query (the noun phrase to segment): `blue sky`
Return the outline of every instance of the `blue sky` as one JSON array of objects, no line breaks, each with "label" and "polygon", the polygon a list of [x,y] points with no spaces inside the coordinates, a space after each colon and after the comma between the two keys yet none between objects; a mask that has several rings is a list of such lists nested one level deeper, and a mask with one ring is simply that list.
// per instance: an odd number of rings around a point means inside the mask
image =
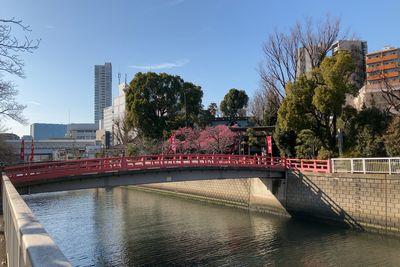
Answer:
[{"label": "blue sky", "polygon": [[[376,1],[309,0],[305,1],[207,0],[116,0],[112,1],[88,0],[2,0],[0,11],[0,18],[16,17],[32,27],[31,37],[43,39],[39,49],[32,54],[24,54],[26,79],[12,77],[20,92],[18,98],[19,102],[28,105],[25,114],[30,123],[38,122],[67,123],[69,113],[71,122],[93,122],[94,65],[112,61],[113,67],[113,97],[117,92],[117,73],[127,74],[129,82],[136,72],[150,70],[180,75],[183,79],[201,86],[204,92],[203,104],[207,105],[211,102],[219,103],[230,88],[245,89],[250,97],[259,86],[259,76],[256,69],[263,56],[261,47],[268,34],[275,29],[285,31],[297,21],[309,16],[316,20],[323,19],[328,13],[333,17],[341,17],[343,29],[348,28],[360,38],[368,41],[369,52],[380,50],[384,45],[400,46],[400,42],[398,13],[400,9],[400,1],[379,1],[379,7]],[[8,120],[6,124],[16,135],[29,134],[29,126],[23,126]]]}]

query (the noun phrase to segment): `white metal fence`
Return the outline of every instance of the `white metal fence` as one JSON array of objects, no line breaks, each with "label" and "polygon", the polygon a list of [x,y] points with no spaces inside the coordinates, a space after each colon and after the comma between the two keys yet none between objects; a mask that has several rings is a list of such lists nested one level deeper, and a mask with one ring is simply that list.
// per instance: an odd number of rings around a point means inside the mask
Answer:
[{"label": "white metal fence", "polygon": [[337,158],[331,159],[332,172],[337,173],[371,173],[394,174],[400,174],[400,156],[395,158]]}]

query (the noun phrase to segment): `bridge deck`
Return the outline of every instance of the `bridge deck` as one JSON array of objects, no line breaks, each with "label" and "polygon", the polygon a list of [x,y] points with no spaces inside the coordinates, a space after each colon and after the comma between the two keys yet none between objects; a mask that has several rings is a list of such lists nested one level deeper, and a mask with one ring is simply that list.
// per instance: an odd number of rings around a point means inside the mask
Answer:
[{"label": "bridge deck", "polygon": [[261,156],[225,155],[217,155],[197,154],[193,155],[185,154],[175,154],[173,155],[154,155],[142,156],[90,159],[44,163],[20,165],[6,168],[5,171],[12,182],[16,184],[31,182],[38,182],[55,178],[73,176],[78,176],[92,174],[98,174],[133,171],[138,170],[164,169],[200,167],[246,168],[251,169],[273,169],[277,170],[294,169],[301,171],[320,172],[330,172],[330,165],[328,160],[317,160],[291,159]]}]

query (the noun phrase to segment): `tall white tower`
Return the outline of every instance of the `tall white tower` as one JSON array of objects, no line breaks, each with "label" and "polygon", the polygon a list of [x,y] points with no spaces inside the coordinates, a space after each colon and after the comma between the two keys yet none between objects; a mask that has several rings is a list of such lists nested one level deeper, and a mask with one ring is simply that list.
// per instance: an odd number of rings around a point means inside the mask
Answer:
[{"label": "tall white tower", "polygon": [[111,63],[106,63],[103,65],[95,65],[95,79],[94,102],[94,120],[95,124],[99,124],[99,120],[104,120],[104,114],[103,112],[105,107],[111,106],[112,102],[112,67]]}]

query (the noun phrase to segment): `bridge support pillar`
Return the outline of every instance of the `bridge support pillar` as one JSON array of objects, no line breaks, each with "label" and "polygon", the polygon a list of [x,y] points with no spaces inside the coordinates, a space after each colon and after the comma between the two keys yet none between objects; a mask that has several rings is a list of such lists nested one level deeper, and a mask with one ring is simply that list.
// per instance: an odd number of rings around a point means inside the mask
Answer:
[{"label": "bridge support pillar", "polygon": [[286,180],[282,179],[260,178],[251,179],[249,195],[249,209],[253,210],[287,216],[290,216],[285,208],[286,196]]}]

